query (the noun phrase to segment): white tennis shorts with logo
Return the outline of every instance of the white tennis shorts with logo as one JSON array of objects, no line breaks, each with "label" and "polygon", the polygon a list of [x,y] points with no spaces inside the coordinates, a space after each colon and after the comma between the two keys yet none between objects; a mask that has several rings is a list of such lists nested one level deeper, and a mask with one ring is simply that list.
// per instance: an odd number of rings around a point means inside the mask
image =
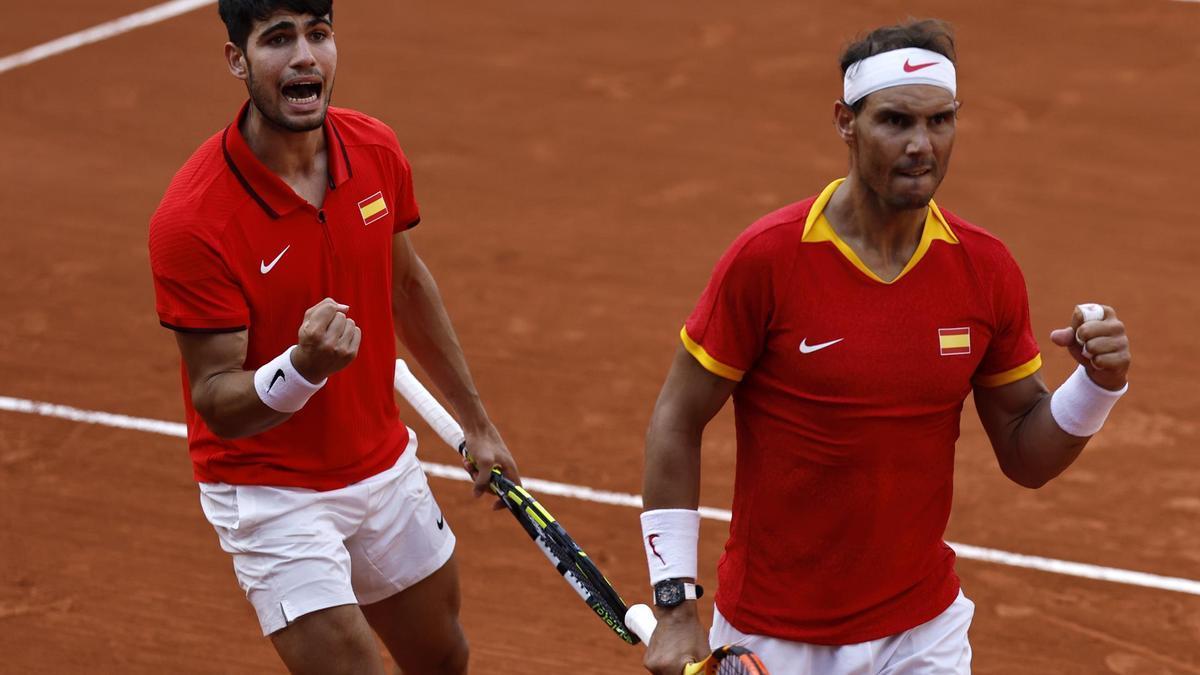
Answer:
[{"label": "white tennis shorts with logo", "polygon": [[293,488],[200,483],[200,502],[205,515],[218,534],[222,549],[231,554],[237,579],[255,609],[264,635],[280,630],[299,617],[318,610],[346,604],[373,604],[413,585],[440,569],[452,555],[456,539],[435,501],[416,456],[416,436],[410,428],[408,445],[394,467],[344,488],[328,491]]},{"label": "white tennis shorts with logo", "polygon": [[714,611],[714,622],[708,638],[713,649],[728,644],[739,644],[755,652],[773,675],[969,675],[972,652],[967,635],[976,605],[960,591],[956,599],[944,612],[929,621],[899,634],[863,643],[833,646],[810,644],[742,633],[730,625],[718,611]]}]

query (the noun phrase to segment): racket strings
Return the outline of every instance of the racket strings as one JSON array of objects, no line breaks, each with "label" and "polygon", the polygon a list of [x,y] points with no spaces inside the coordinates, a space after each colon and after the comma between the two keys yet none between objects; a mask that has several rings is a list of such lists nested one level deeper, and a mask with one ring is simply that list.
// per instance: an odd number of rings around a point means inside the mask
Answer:
[{"label": "racket strings", "polygon": [[517,487],[501,475],[493,475],[493,483],[500,486],[502,500],[528,533],[546,552],[561,575],[583,592],[583,599],[622,640],[630,644],[636,644],[639,640],[624,624],[623,618],[627,609],[626,605],[597,567],[567,532],[532,495]]},{"label": "racket strings", "polygon": [[752,651],[739,647],[727,647],[717,651],[725,654],[714,654],[718,659],[715,670],[710,670],[709,675],[768,675],[766,668],[759,658]]},{"label": "racket strings", "polygon": [[545,532],[547,543],[561,560],[570,562],[571,567],[562,568],[565,563],[560,563],[560,572],[571,575],[585,588],[589,596],[588,603],[623,640],[630,644],[636,644],[639,640],[624,624],[623,618],[627,610],[626,605],[605,577],[562,528],[553,523]]}]

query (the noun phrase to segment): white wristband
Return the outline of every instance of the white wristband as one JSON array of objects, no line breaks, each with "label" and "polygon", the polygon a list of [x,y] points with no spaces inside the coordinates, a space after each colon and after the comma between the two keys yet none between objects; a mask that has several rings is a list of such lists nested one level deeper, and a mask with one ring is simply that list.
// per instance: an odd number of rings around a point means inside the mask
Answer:
[{"label": "white wristband", "polygon": [[651,585],[665,579],[678,578],[696,579],[697,575],[697,549],[699,536],[700,514],[696,509],[658,509],[644,512],[640,516]]},{"label": "white wristband", "polygon": [[1116,391],[1106,389],[1092,382],[1083,366],[1079,366],[1075,371],[1051,396],[1051,415],[1061,429],[1072,436],[1085,437],[1092,436],[1100,430],[1115,403],[1128,389],[1128,384]]},{"label": "white wristband", "polygon": [[327,382],[326,378],[315,384],[309,382],[296,370],[291,360],[291,353],[298,347],[294,345],[255,371],[254,380],[256,392],[265,405],[279,412],[293,413],[301,409],[314,394]]}]

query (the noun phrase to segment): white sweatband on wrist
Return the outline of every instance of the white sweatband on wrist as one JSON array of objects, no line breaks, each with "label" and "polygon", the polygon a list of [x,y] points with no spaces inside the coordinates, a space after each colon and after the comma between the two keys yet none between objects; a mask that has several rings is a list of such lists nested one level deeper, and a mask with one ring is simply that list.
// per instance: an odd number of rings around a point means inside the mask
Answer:
[{"label": "white sweatband on wrist", "polygon": [[956,96],[956,68],[949,58],[937,52],[918,48],[903,48],[884,52],[865,58],[850,65],[845,72],[843,101],[850,107],[869,94],[890,87],[919,84],[936,86],[948,90],[952,96]]},{"label": "white sweatband on wrist", "polygon": [[697,551],[699,535],[700,515],[696,509],[657,509],[641,513],[643,541],[647,557],[651,586],[664,579],[679,578],[695,579],[697,575]]},{"label": "white sweatband on wrist", "polygon": [[298,347],[294,344],[278,356],[257,369],[254,375],[254,381],[256,392],[265,405],[279,412],[293,413],[301,409],[314,394],[327,382],[326,378],[315,384],[308,381],[296,370],[291,360],[291,353]]},{"label": "white sweatband on wrist", "polygon": [[1115,403],[1128,389],[1128,384],[1116,391],[1108,390],[1092,382],[1083,366],[1079,366],[1065,382],[1052,394],[1050,407],[1052,416],[1061,429],[1072,436],[1083,437],[1092,436],[1100,430]]}]

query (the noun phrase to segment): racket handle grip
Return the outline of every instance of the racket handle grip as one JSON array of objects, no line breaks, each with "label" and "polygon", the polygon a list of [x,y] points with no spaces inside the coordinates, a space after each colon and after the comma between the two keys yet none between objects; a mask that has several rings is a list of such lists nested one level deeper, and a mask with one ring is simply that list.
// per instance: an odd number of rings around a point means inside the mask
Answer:
[{"label": "racket handle grip", "polygon": [[[644,604],[635,604],[628,609],[625,616],[625,623],[628,628],[635,633],[642,642],[648,647],[657,625],[657,621],[651,608]],[[709,660],[707,658],[697,663],[689,663],[685,665],[682,675],[703,675],[706,671]]]},{"label": "racket handle grip", "polygon": [[627,627],[637,635],[642,642],[648,645],[657,624],[656,619],[651,608],[644,604],[635,604],[628,609],[624,618]]},{"label": "racket handle grip", "polygon": [[460,426],[446,410],[414,376],[404,360],[397,358],[395,366],[394,387],[409,404],[445,442],[465,457],[465,436]]}]

